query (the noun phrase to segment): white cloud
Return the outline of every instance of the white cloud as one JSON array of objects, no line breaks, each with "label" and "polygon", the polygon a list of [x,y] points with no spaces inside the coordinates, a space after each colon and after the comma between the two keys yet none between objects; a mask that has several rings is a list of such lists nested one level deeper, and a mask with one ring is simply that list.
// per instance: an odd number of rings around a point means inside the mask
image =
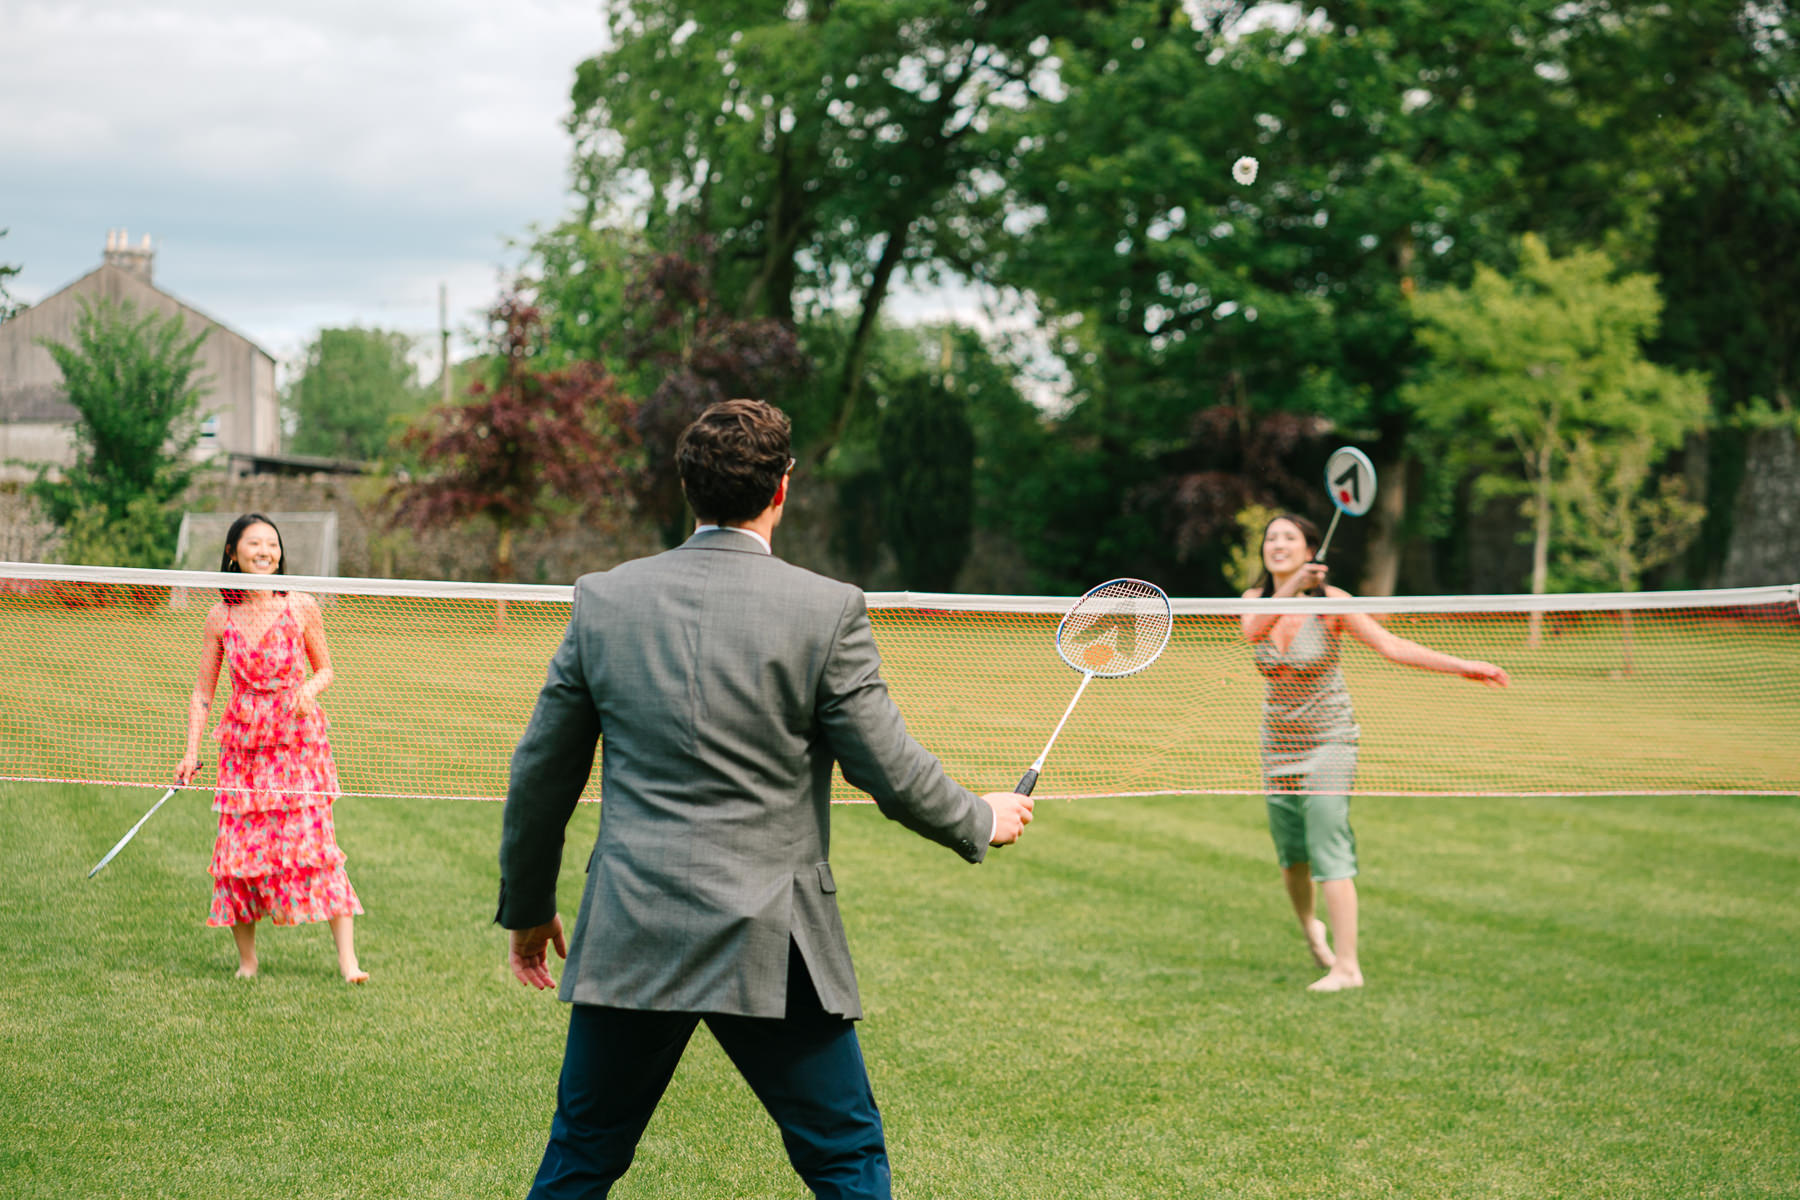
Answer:
[{"label": "white cloud", "polygon": [[568,91],[575,65],[604,44],[599,0],[513,0],[499,5],[471,0],[269,0],[253,5],[215,0],[6,0],[0,7],[0,224],[0,261],[23,265],[12,290],[27,301],[48,294],[97,265],[107,229],[121,226],[156,238],[158,283],[283,355],[296,351],[319,325],[358,322],[421,332],[436,328],[436,282],[450,280],[455,310],[473,314],[492,300],[507,241],[560,216],[566,205]]}]

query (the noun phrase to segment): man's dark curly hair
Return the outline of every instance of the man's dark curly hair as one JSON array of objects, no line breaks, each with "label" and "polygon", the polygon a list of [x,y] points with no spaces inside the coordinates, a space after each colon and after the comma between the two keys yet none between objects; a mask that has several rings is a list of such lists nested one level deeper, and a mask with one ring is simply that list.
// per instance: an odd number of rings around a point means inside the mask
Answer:
[{"label": "man's dark curly hair", "polygon": [[733,399],[713,404],[682,432],[676,446],[677,467],[690,508],[702,522],[739,523],[753,519],[769,506],[790,463],[791,424],[784,412],[761,400]]}]

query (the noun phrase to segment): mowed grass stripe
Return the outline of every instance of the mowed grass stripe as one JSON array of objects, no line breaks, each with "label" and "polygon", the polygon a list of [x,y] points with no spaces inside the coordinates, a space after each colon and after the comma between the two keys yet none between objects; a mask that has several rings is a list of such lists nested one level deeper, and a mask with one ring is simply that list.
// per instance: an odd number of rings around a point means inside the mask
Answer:
[{"label": "mowed grass stripe", "polygon": [[[834,863],[869,1017],[861,1029],[903,1197],[1791,1197],[1800,1169],[1800,1043],[1793,998],[1800,983],[1800,809],[1792,800],[1680,796],[1536,800],[1359,798],[1366,990],[1329,998],[1304,993],[1313,971],[1280,889],[1256,798],[1163,797],[1044,803],[1025,841],[974,869],[860,806],[835,811]],[[368,915],[357,924],[371,985],[355,991],[338,982],[323,928],[263,929],[263,979],[235,982],[229,935],[203,927],[213,817],[199,796],[173,799],[98,879],[82,876],[156,796],[127,789],[0,784],[0,931],[9,950],[0,997],[0,1195],[509,1197],[522,1194],[547,1130],[566,1012],[509,980],[492,920],[497,805],[352,799],[338,805],[339,832]],[[705,1033],[697,1037],[618,1197],[799,1196],[773,1128]],[[565,847],[562,908],[572,915],[601,808],[582,806]]]}]

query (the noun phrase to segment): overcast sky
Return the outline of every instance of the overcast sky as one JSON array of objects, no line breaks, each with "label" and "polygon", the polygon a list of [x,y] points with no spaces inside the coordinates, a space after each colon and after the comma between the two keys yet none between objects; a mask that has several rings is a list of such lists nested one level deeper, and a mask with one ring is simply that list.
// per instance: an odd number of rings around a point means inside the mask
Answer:
[{"label": "overcast sky", "polygon": [[600,0],[138,0],[0,0],[0,229],[0,262],[23,267],[8,289],[24,302],[44,298],[99,265],[109,228],[153,238],[156,284],[288,360],[322,327],[357,323],[434,336],[439,282],[449,285],[452,325],[468,325],[497,294],[501,269],[519,258],[506,244],[567,211],[568,93],[576,63],[603,47]]}]

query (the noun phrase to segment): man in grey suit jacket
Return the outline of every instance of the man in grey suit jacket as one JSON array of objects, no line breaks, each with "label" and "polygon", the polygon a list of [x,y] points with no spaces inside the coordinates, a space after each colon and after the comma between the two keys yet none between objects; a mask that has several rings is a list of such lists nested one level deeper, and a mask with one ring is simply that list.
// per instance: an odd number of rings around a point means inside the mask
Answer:
[{"label": "man in grey suit jacket", "polygon": [[[791,465],[787,417],[759,400],[715,404],[682,434],[677,453],[684,489],[701,525],[683,547],[578,580],[570,623],[513,760],[501,844],[500,924],[511,931],[511,967],[524,984],[549,988],[548,948],[568,958],[559,995],[573,1005],[555,1119],[531,1196],[603,1196],[624,1170],[697,1022],[704,1020],[779,1125],[791,1162],[818,1197],[889,1197],[889,1174],[882,1129],[852,1024],[862,1014],[829,862],[829,795],[833,762],[892,819],[978,863],[989,846],[1015,841],[1033,813],[1030,798],[1010,792],[978,797],[949,779],[936,759],[911,739],[884,685],[861,591],[781,562],[767,544],[786,503]],[[588,779],[602,734],[603,815],[572,940],[566,940],[554,898],[566,824]]]}]

